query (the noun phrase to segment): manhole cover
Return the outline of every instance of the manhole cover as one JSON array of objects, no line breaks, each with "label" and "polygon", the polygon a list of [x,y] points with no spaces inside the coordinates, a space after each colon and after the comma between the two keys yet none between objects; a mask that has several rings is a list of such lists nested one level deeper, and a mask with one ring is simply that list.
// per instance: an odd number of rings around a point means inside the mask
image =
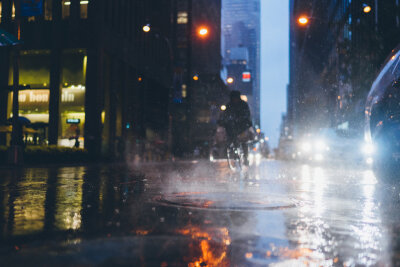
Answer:
[{"label": "manhole cover", "polygon": [[211,193],[177,193],[164,195],[156,197],[156,201],[165,205],[200,209],[235,210],[273,210],[293,208],[297,206],[296,201],[277,195],[270,195],[272,194],[265,195],[250,193],[234,193],[215,192]]}]

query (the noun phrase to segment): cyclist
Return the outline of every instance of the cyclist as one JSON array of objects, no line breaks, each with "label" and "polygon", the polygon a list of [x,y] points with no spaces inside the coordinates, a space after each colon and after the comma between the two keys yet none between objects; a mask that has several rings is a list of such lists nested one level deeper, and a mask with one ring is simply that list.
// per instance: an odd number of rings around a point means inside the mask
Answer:
[{"label": "cyclist", "polygon": [[[219,121],[219,124],[225,128],[226,130],[228,144],[239,142],[238,136],[243,133],[251,127],[252,127],[252,124],[250,116],[250,111],[249,107],[247,103],[241,99],[241,95],[239,91],[233,90],[230,94],[230,102],[226,106],[226,110],[223,112]],[[246,142],[241,141],[241,145],[244,153],[244,164],[248,166],[248,146]]]}]

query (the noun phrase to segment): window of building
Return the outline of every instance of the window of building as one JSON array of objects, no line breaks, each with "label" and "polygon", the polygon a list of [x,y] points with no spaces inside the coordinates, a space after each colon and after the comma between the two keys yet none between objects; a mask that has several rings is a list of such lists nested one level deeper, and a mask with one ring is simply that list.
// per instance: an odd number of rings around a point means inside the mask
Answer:
[{"label": "window of building", "polygon": [[61,146],[73,147],[75,140],[71,140],[70,136],[78,136],[79,140],[79,146],[84,147],[84,139],[83,135],[85,122],[85,107],[84,109],[86,87],[85,89],[87,61],[87,55],[85,49],[74,49],[72,50],[64,50],[62,56],[62,83],[60,107],[60,124],[61,130],[59,133],[59,140],[58,144]]},{"label": "window of building", "polygon": [[70,0],[62,0],[62,19],[66,19],[69,18],[70,14],[70,10],[71,2]]},{"label": "window of building", "polygon": [[0,0],[0,22],[1,24],[2,12],[2,3]]},{"label": "window of building", "polygon": [[85,0],[81,0],[83,1],[80,1],[80,18],[83,19],[87,19],[88,17],[88,7],[89,1]]},{"label": "window of building", "polygon": [[177,23],[180,24],[187,24],[188,22],[188,13],[186,12],[178,12],[177,17]]},{"label": "window of building", "polygon": [[52,20],[52,0],[45,0],[44,5],[44,19],[50,21]]},{"label": "window of building", "polygon": [[15,5],[13,1],[12,8],[12,19],[16,18],[15,17]]}]

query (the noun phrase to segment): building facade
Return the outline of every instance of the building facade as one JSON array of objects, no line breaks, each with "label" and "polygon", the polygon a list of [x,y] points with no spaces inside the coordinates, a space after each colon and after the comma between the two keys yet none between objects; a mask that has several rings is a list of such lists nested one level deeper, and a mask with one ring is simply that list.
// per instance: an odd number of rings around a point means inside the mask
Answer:
[{"label": "building facade", "polygon": [[[212,138],[216,127],[216,120],[217,115],[216,108],[226,102],[229,93],[219,74],[221,70],[221,0],[176,0],[175,23],[173,36],[175,53],[174,84],[174,93],[172,106],[174,111],[172,118],[172,124],[173,150],[176,155],[193,152],[196,146],[206,152],[209,142]],[[205,35],[200,34],[201,29],[205,30]]]},{"label": "building facade", "polygon": [[[119,143],[134,143],[134,140],[157,136],[163,138],[168,128],[168,113],[169,93],[172,83],[172,64],[169,45],[165,40],[172,32],[172,25],[171,21],[173,14],[171,1],[122,1],[44,0],[43,5],[43,14],[35,17],[21,17],[20,37],[23,43],[20,49],[20,90],[19,95],[20,115],[26,117],[41,130],[40,136],[32,136],[26,141],[34,143],[38,142],[64,146],[72,146],[71,140],[78,136],[81,146],[86,148],[95,156],[103,154],[115,155],[121,152]],[[1,48],[1,61],[7,63],[1,65],[0,91],[1,110],[0,118],[3,123],[11,116],[11,102],[12,66],[11,55],[15,50],[8,48]],[[1,28],[10,32],[15,32],[15,10],[19,10],[11,0],[1,0]],[[141,28],[147,23],[163,34],[145,33]],[[2,143],[6,144],[8,140],[3,134]]]},{"label": "building facade", "polygon": [[[19,114],[29,120],[37,131],[26,136],[26,143],[72,146],[79,140],[79,146],[87,148],[93,156],[104,155],[117,156],[141,143],[165,143],[174,147],[174,152],[181,154],[192,147],[192,143],[210,139],[212,126],[216,124],[212,117],[216,102],[222,102],[228,93],[219,76],[221,68],[221,2],[212,0],[140,0],[136,1],[120,0],[107,1],[59,0],[43,0],[42,14],[30,17],[21,17],[20,35],[22,42],[19,54],[19,107]],[[12,54],[17,50],[10,48],[0,48],[1,67],[0,82],[0,123],[6,123],[12,115]],[[15,31],[19,7],[14,5],[12,0],[0,0],[1,15],[0,28],[14,34],[19,34]],[[8,144],[10,140],[9,134],[0,133],[0,144]],[[197,33],[202,27],[208,30],[204,37]],[[145,24],[149,30],[144,31]]]},{"label": "building facade", "polygon": [[[398,1],[394,0],[384,1],[335,0],[327,1],[291,0],[290,6],[290,83],[288,90],[287,122],[290,127],[290,133],[295,135],[325,127],[337,127],[348,130],[356,134],[361,134],[363,126],[364,108],[366,97],[377,74],[385,58],[400,41],[399,13],[400,9]],[[307,25],[301,25],[298,20],[302,16],[309,17]]]},{"label": "building facade", "polygon": [[[227,84],[231,90],[240,90],[245,97],[244,98],[248,100],[255,125],[260,125],[260,34],[260,0],[223,0],[222,5],[222,54],[224,58],[223,63],[226,69],[223,75],[224,79],[233,78],[233,82]],[[243,69],[242,73],[238,72],[237,69]]]}]

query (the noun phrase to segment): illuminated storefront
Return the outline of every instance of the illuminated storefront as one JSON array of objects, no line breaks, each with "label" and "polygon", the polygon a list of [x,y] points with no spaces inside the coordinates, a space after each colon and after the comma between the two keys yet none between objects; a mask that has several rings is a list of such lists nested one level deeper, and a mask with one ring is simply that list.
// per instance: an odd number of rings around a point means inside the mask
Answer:
[{"label": "illuminated storefront", "polygon": [[[85,87],[81,85],[77,85],[62,89],[60,105],[60,114],[59,145],[64,146],[73,146],[75,141],[75,137],[79,135],[80,146],[83,147],[83,139],[82,134],[84,129],[85,115],[84,109]],[[50,93],[49,89],[33,89],[28,90],[21,90],[19,93],[19,115],[28,119],[33,125],[38,124],[46,125],[49,121],[49,99]],[[12,99],[12,91],[9,94],[9,117],[12,117],[11,107]]]},{"label": "illuminated storefront", "polygon": [[[85,121],[85,94],[86,64],[87,58],[84,50],[67,50],[62,53],[61,81],[62,85],[60,90],[59,109],[58,145],[71,147],[76,145],[77,139],[80,147],[84,147],[84,140],[83,136]],[[37,51],[21,51],[20,84],[31,89],[23,89],[19,91],[19,115],[28,119],[33,127],[42,127],[46,136],[48,131],[49,117],[50,89],[50,53],[46,50]],[[8,99],[8,118],[12,118],[12,92],[10,92]],[[10,77],[9,81],[12,81],[12,73],[10,70]]]}]

